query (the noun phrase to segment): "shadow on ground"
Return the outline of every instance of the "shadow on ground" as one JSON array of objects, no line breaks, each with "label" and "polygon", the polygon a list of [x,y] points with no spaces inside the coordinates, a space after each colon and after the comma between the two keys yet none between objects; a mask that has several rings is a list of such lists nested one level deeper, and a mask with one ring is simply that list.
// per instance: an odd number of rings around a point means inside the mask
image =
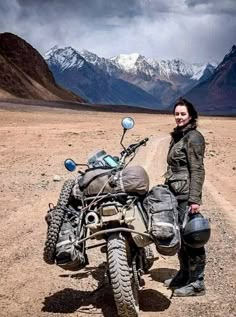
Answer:
[{"label": "shadow on ground", "polygon": [[45,298],[44,303],[42,310],[43,312],[64,313],[72,313],[80,311],[85,313],[88,312],[102,312],[103,316],[107,317],[112,316],[117,317],[115,305],[111,292],[108,292],[110,288],[106,286],[102,289],[100,289],[96,292],[84,291],[67,288],[52,295]]},{"label": "shadow on ground", "polygon": [[150,270],[149,273],[152,279],[158,282],[164,283],[163,282],[166,280],[175,276],[177,272],[177,270],[176,269],[164,268],[158,268],[156,269]]},{"label": "shadow on ground", "polygon": [[[67,288],[61,291],[55,293],[49,296],[44,299],[42,311],[44,312],[61,313],[72,313],[76,312],[101,313],[104,317],[117,316],[115,304],[110,286],[106,278],[104,278],[105,270],[103,265],[97,268],[87,267],[86,271],[73,274],[64,274],[60,277],[67,277],[79,279],[87,278],[90,273],[98,282],[98,288],[94,291],[86,291]],[[150,289],[146,289],[139,292],[140,310],[145,311],[159,312],[168,309],[171,303],[168,298],[156,290]],[[150,271],[150,274],[156,278],[158,277],[160,272],[155,272],[161,269]],[[166,275],[170,276],[173,270]]]}]

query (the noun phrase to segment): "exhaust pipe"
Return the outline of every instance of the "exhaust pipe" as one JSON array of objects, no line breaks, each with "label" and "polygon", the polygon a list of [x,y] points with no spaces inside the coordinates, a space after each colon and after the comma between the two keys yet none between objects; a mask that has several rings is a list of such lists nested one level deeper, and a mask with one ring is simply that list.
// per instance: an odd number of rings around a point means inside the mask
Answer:
[{"label": "exhaust pipe", "polygon": [[99,222],[99,218],[97,214],[98,213],[92,212],[90,212],[86,215],[85,219],[85,223],[88,225],[92,225],[90,224],[97,225]]}]

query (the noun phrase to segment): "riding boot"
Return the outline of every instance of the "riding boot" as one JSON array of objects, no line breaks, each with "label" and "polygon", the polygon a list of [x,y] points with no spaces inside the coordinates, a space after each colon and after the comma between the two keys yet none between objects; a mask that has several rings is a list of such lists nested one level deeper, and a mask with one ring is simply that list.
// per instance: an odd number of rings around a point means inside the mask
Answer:
[{"label": "riding boot", "polygon": [[186,250],[184,245],[182,245],[180,250],[178,254],[179,264],[180,262],[180,268],[176,275],[172,278],[164,281],[164,285],[169,288],[181,287],[185,285],[188,282],[189,278],[189,266],[188,257],[186,253]]},{"label": "riding boot", "polygon": [[200,255],[194,256],[189,257],[189,279],[186,286],[184,286],[180,288],[175,289],[173,293],[173,296],[179,297],[196,296],[200,296],[205,294],[204,275],[204,271],[206,262],[206,258],[205,253],[204,255]]}]

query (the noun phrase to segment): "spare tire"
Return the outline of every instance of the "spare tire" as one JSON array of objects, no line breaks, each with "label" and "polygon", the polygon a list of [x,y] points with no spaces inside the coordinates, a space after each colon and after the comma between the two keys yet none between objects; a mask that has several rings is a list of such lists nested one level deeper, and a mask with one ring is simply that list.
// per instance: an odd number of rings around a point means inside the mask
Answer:
[{"label": "spare tire", "polygon": [[48,226],[47,234],[45,243],[43,256],[44,260],[47,264],[54,264],[55,260],[56,246],[60,229],[64,218],[64,213],[70,199],[72,190],[75,184],[75,180],[74,179],[70,179],[70,180],[65,181],[61,190],[59,198],[56,207],[52,210],[51,214],[51,218],[49,223]]}]

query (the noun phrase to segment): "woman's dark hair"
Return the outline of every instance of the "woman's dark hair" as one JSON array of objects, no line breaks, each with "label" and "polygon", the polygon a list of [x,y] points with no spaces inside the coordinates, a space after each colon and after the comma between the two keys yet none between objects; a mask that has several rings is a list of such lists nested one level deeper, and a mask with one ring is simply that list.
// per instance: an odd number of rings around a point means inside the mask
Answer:
[{"label": "woman's dark hair", "polygon": [[178,99],[174,106],[173,111],[173,115],[175,112],[175,110],[178,105],[185,106],[186,106],[187,109],[190,117],[191,117],[190,123],[197,123],[198,115],[198,114],[195,108],[192,103],[191,103],[187,100],[181,97],[181,98]]}]

